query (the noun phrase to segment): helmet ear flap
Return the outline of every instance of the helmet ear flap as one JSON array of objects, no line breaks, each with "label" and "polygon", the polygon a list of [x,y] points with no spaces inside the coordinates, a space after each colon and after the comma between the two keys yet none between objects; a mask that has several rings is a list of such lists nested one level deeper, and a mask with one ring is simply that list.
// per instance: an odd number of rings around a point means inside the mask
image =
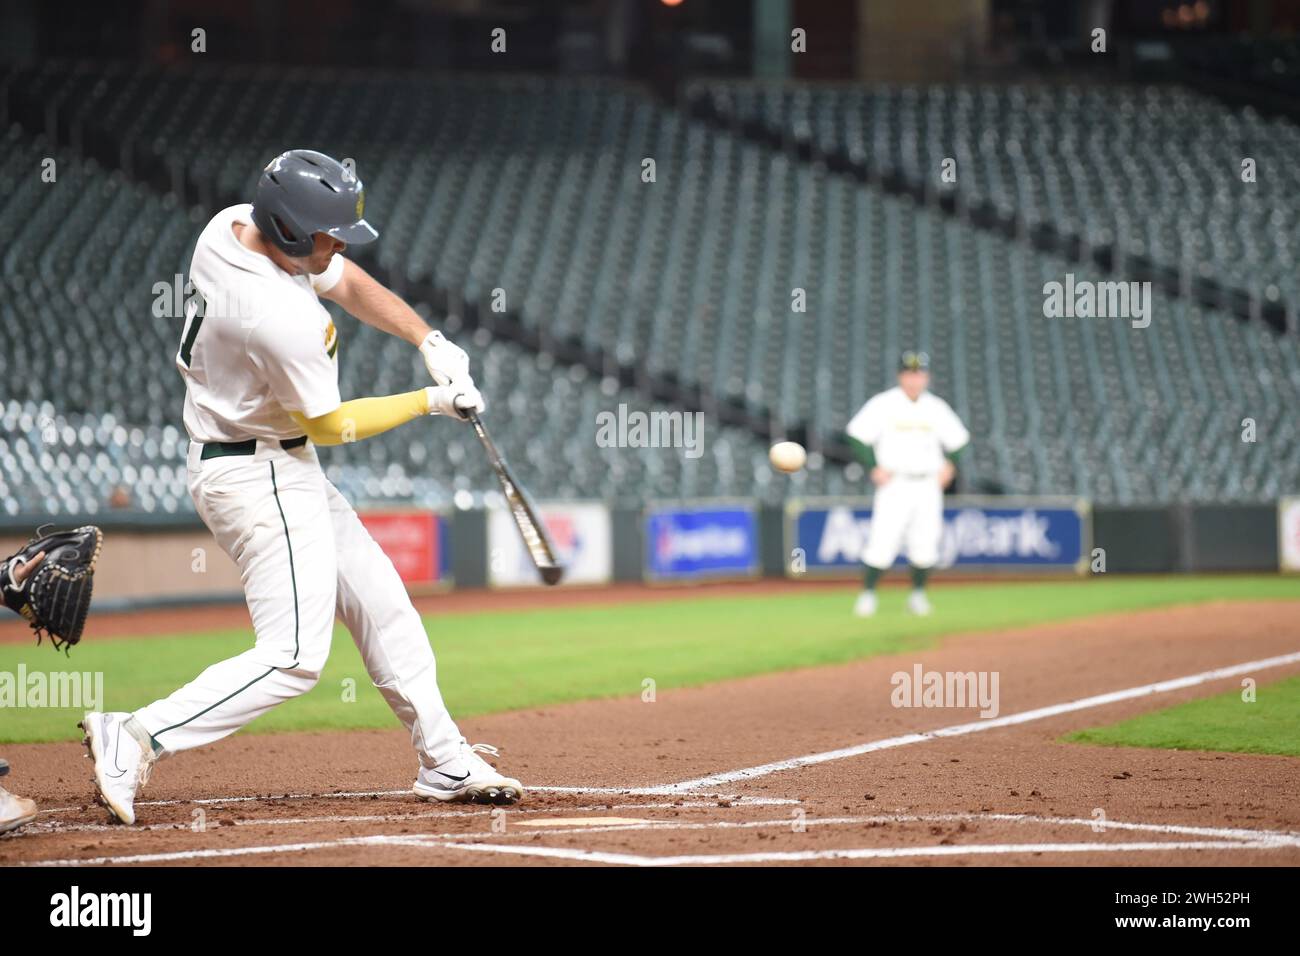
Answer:
[{"label": "helmet ear flap", "polygon": [[291,230],[285,224],[281,217],[271,213],[270,218],[276,233],[283,242],[289,244],[296,244],[298,239]]},{"label": "helmet ear flap", "polygon": [[259,231],[286,254],[290,256],[299,257],[310,255],[315,246],[310,236],[298,237],[285,222],[281,216],[267,210],[261,204],[254,204],[252,211],[252,218]]}]

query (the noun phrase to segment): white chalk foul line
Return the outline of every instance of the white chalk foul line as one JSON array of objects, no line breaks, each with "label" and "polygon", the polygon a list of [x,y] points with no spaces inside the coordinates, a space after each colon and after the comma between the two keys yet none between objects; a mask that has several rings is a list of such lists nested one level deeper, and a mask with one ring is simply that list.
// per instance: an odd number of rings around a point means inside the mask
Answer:
[{"label": "white chalk foul line", "polygon": [[1008,715],[1003,717],[979,720],[920,733],[913,733],[866,742],[845,748],[786,759],[765,764],[696,778],[673,784],[630,791],[640,794],[667,794],[707,790],[784,771],[946,737],[953,737],[1025,723],[1136,698],[1169,692],[1251,672],[1300,662],[1300,652],[1274,657],[1216,669]]}]

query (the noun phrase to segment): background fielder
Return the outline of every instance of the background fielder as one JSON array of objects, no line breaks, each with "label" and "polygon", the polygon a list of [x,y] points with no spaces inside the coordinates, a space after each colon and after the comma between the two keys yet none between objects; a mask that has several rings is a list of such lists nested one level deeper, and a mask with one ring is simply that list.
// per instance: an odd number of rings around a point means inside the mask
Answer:
[{"label": "background fielder", "polygon": [[924,615],[932,610],[924,589],[929,572],[938,559],[942,528],[943,490],[954,480],[956,460],[969,441],[969,433],[949,404],[929,391],[929,359],[925,352],[908,352],[901,355],[897,386],[873,396],[851,419],[846,430],[850,441],[869,470],[875,490],[869,539],[862,556],[865,566],[864,587],[855,604],[855,615],[866,617],[876,613],[876,583],[905,547],[911,569],[913,588],[908,601],[909,611]]},{"label": "background fielder", "polygon": [[[375,686],[409,730],[421,764],[414,791],[423,798],[511,803],[523,797],[520,783],[495,771],[466,743],[444,705],[428,638],[395,568],[321,469],[314,446],[364,439],[430,413],[460,416],[460,409],[483,409],[465,353],[428,327],[406,303],[340,254],[348,243],[370,242],[378,233],[365,221],[363,184],[339,162],[311,150],[290,150],[271,162],[260,176],[254,204],[230,207],[214,216],[199,238],[189,274],[205,308],[190,307],[176,361],[186,385],[184,420],[190,439],[187,484],[200,516],[239,569],[257,641],[251,650],[210,667],[170,696],[131,713],[88,714],[83,722],[101,800],[122,822],[134,823],[134,798],[158,757],[220,740],[281,702],[311,690],[325,667],[336,613],[351,632]],[[404,394],[340,401],[337,364],[338,332],[317,296],[329,298],[363,321],[418,345],[432,377],[442,384]]]}]

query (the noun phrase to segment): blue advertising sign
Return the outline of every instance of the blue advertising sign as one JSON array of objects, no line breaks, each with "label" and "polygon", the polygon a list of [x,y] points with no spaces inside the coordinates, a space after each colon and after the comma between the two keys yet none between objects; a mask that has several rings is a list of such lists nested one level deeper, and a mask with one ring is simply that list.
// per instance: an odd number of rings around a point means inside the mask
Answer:
[{"label": "blue advertising sign", "polygon": [[750,505],[702,505],[673,507],[650,507],[645,515],[646,576],[653,579],[673,579],[684,580],[757,574],[759,557],[756,512]]},{"label": "blue advertising sign", "polygon": [[[1017,570],[1041,569],[1074,570],[1086,566],[1091,535],[1090,508],[1083,500],[1005,498],[1001,499],[957,499],[950,499],[945,508],[938,566]],[[846,499],[838,501],[794,502],[787,511],[787,571],[802,573],[793,562],[802,562],[803,572],[858,571],[870,530],[872,511],[869,501]],[[905,553],[896,562],[906,564]]]}]

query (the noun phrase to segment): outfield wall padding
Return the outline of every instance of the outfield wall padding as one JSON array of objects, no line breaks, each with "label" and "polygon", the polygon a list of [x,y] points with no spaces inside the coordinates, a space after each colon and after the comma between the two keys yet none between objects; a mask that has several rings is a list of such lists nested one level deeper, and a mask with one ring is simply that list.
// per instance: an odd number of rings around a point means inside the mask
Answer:
[{"label": "outfield wall padding", "polygon": [[1157,507],[1095,507],[1093,511],[1093,547],[1104,550],[1106,573],[1158,573],[1184,569],[1181,523],[1173,508]]},{"label": "outfield wall padding", "polygon": [[642,580],[644,571],[643,510],[639,507],[615,507],[611,513],[613,580],[617,582],[638,582]]},{"label": "outfield wall padding", "polygon": [[458,509],[452,513],[451,525],[452,575],[456,587],[486,587],[488,580],[488,557],[487,512],[481,509],[469,510]]},{"label": "outfield wall padding", "polygon": [[1276,570],[1278,566],[1278,529],[1277,506],[1271,505],[1214,505],[1202,506],[1189,510],[1188,547],[1191,569],[1198,571],[1243,571]]}]

